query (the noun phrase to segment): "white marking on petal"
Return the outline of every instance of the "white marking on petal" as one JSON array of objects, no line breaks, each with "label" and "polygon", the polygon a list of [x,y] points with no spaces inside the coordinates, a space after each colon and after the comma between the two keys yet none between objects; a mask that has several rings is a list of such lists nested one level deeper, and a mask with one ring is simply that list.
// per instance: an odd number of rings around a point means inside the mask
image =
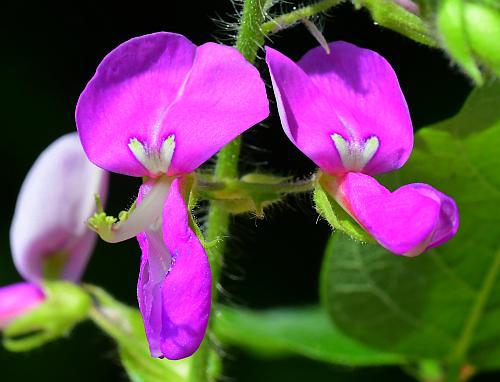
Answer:
[{"label": "white marking on petal", "polygon": [[344,168],[348,171],[357,172],[361,172],[377,152],[379,147],[379,139],[375,136],[370,137],[365,141],[361,143],[357,141],[351,141],[347,140],[339,134],[335,133],[331,135],[331,137],[338,152]]},{"label": "white marking on petal", "polygon": [[151,173],[155,175],[161,175],[166,173],[169,169],[175,148],[175,135],[170,135],[162,144],[160,150],[155,149],[151,149],[144,145],[136,138],[131,138],[128,146],[138,161]]},{"label": "white marking on petal", "polygon": [[379,141],[377,137],[376,136],[372,136],[365,141],[362,149],[358,158],[358,164],[360,168],[360,170],[364,168],[377,152],[379,147]]},{"label": "white marking on petal", "polygon": [[351,169],[354,165],[354,159],[352,153],[350,142],[344,139],[340,134],[334,133],[331,137],[336,147],[341,159],[342,163],[346,169]]}]

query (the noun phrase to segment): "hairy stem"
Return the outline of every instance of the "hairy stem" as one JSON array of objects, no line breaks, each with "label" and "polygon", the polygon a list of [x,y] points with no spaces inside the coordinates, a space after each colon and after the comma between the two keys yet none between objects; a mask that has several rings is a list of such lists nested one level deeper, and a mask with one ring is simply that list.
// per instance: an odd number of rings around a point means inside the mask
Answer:
[{"label": "hairy stem", "polygon": [[[261,26],[264,20],[264,14],[263,10],[266,0],[244,0],[243,11],[236,43],[236,47],[249,62],[253,63],[257,55],[257,51],[264,42]],[[221,149],[218,155],[214,174],[216,179],[236,179],[238,174],[238,164],[241,142],[241,138],[237,138]],[[209,209],[206,234],[208,242],[220,238],[224,239],[228,234],[230,219],[229,213],[212,204]],[[199,350],[192,358],[191,372],[189,378],[189,382],[206,382],[211,381],[209,360],[211,349],[206,337]],[[209,250],[209,258],[211,266],[213,283],[212,298],[214,304],[217,299],[217,288],[220,278],[222,259],[225,247],[225,242],[221,241],[218,246]],[[215,314],[212,313],[209,325],[209,333],[214,323]]]},{"label": "hairy stem", "polygon": [[216,191],[234,191],[245,190],[259,192],[276,192],[285,194],[294,193],[299,193],[313,191],[316,180],[314,176],[308,179],[296,181],[270,182],[266,183],[262,182],[251,182],[239,179],[228,179],[213,181],[209,179],[199,179],[195,188],[196,192],[204,194]]},{"label": "hairy stem", "polygon": [[318,2],[301,8],[289,13],[280,16],[272,20],[265,23],[261,26],[263,35],[266,35],[277,32],[290,26],[294,24],[302,19],[310,17],[325,11],[334,6],[342,2],[342,0],[323,0]]}]

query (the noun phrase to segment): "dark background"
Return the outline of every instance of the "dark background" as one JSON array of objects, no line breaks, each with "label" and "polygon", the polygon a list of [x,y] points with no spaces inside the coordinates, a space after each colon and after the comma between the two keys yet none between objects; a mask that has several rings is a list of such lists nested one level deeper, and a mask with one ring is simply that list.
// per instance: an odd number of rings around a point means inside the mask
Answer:
[{"label": "dark background", "polygon": [[[10,258],[8,233],[18,191],[25,175],[41,151],[57,137],[74,130],[74,109],[78,96],[104,55],[122,42],[133,37],[161,30],[182,33],[197,44],[215,40],[230,43],[232,35],[219,20],[236,21],[230,0],[189,2],[178,1],[142,2],[127,6],[123,3],[82,3],[66,5],[27,4],[4,8],[2,12],[1,84],[1,151],[4,175],[3,189],[3,206],[0,223],[0,285],[16,282],[19,278]],[[289,198],[269,211],[264,222],[249,216],[235,218],[226,258],[223,300],[234,305],[256,308],[313,303],[318,299],[317,282],[322,252],[330,231],[325,222],[318,222],[308,195]],[[453,67],[442,53],[417,44],[397,34],[374,25],[366,11],[355,11],[351,5],[344,4],[319,20],[328,41],[342,39],[377,51],[387,58],[396,70],[416,128],[447,118],[457,111],[470,90],[469,82]],[[70,337],[26,354],[11,354],[0,348],[1,381],[108,381],[126,381],[111,342],[88,322],[78,327]],[[236,349],[228,349],[225,374],[231,381],[412,381],[396,368],[353,369],[323,364],[298,358],[269,361],[260,359]],[[241,170],[252,171],[257,169],[281,175],[308,176],[314,169],[312,163],[290,144],[281,130],[273,103],[271,118],[245,135]],[[140,253],[135,240],[111,246],[100,241],[86,273],[85,281],[100,285],[124,302],[136,305],[135,288]],[[301,25],[273,37],[268,43],[295,59],[317,44]],[[140,180],[113,174],[108,209],[115,213],[131,204]],[[492,375],[476,379],[483,381],[499,379]],[[260,61],[257,67],[268,77]]]}]

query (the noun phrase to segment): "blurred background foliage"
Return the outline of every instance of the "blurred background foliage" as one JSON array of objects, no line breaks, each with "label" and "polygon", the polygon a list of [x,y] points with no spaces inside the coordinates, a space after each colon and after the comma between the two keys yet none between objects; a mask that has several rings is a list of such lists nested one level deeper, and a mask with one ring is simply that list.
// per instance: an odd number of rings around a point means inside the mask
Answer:
[{"label": "blurred background foliage", "polygon": [[[3,44],[1,66],[2,80],[3,163],[7,173],[3,187],[4,208],[1,216],[0,285],[19,281],[10,257],[8,233],[17,194],[25,174],[40,152],[57,137],[74,129],[74,110],[78,96],[103,56],[120,43],[135,36],[162,30],[181,33],[197,44],[215,40],[228,43],[235,32],[226,22],[235,22],[234,5],[228,0],[215,0],[208,2],[144,2],[134,4],[93,2],[57,4],[10,4],[4,7],[2,25]],[[259,309],[280,306],[296,306],[316,303],[319,299],[319,275],[324,249],[330,234],[328,224],[317,220],[309,194],[293,197],[267,211],[266,220],[245,216],[235,217],[225,262],[222,300],[232,306]],[[315,21],[321,26],[327,41],[345,40],[376,51],[388,59],[397,73],[411,111],[415,129],[448,118],[457,113],[472,88],[471,83],[442,52],[419,44],[374,23],[367,11],[345,3]],[[113,343],[87,322],[76,328],[70,337],[25,354],[11,354],[0,348],[1,380],[82,381],[123,381],[128,380],[120,365]],[[338,366],[296,357],[280,357],[265,359],[256,354],[230,347],[224,350],[225,376],[234,381],[413,381],[397,367],[361,368]],[[310,175],[315,167],[284,136],[273,104],[271,117],[261,126],[245,134],[241,170],[265,169],[279,175],[300,177]],[[137,244],[132,241],[113,245],[100,242],[86,272],[85,281],[102,286],[121,301],[136,306],[135,288],[140,254]],[[295,59],[317,44],[301,24],[272,37],[268,43]],[[108,209],[115,213],[132,203],[138,182],[113,174]],[[484,374],[473,381],[497,381],[500,374]],[[283,7],[289,9],[303,4],[293,1]],[[263,64],[259,61],[258,66],[267,79]]]}]

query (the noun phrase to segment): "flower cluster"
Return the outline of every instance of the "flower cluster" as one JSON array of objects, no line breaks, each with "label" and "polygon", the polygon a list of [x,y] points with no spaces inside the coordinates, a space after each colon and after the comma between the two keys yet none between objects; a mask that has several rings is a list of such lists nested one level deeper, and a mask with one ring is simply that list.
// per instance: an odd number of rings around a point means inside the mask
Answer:
[{"label": "flower cluster", "polygon": [[100,65],[79,99],[76,114],[77,127],[84,148],[91,162],[109,171],[146,179],[139,191],[137,207],[126,220],[110,225],[108,220],[94,219],[93,225],[105,240],[115,242],[137,236],[142,252],[137,294],[152,355],[172,359],[184,358],[195,352],[203,339],[209,318],[211,299],[211,277],[210,266],[204,248],[189,223],[187,176],[225,145],[249,128],[267,117],[269,112],[265,86],[256,69],[233,48],[212,43],[208,43],[198,47],[181,35],[169,33],[157,33],[129,40],[111,52]]},{"label": "flower cluster", "polygon": [[[142,254],[137,289],[138,300],[151,353],[155,357],[181,359],[194,354],[204,337],[210,317],[212,282],[209,260],[188,207],[193,181],[192,173],[226,144],[268,116],[269,108],[265,85],[257,70],[234,48],[211,43],[197,46],[181,35],[163,32],[135,38],[122,44],[106,56],[81,95],[76,109],[76,121],[80,143],[75,134],[65,136],[48,148],[35,164],[21,190],[11,233],[11,240],[16,267],[28,282],[0,289],[0,327],[7,325],[12,319],[38,306],[45,298],[40,286],[43,280],[50,278],[78,281],[94,245],[95,235],[83,223],[94,211],[93,194],[106,192],[107,176],[101,169],[143,179],[135,205],[117,220],[98,210],[88,223],[106,242],[117,242],[137,237]],[[398,255],[415,256],[450,239],[458,228],[458,212],[454,200],[426,184],[409,184],[391,193],[372,176],[400,168],[410,156],[413,143],[413,131],[409,111],[395,74],[388,62],[376,53],[344,42],[329,43],[330,55],[320,48],[311,49],[297,64],[271,47],[265,52],[284,132],[293,143],[322,169],[318,181],[350,216],[384,247]],[[81,152],[80,141],[86,154],[93,166]]]},{"label": "flower cluster", "polygon": [[273,48],[267,48],[266,60],[270,70],[279,113],[285,133],[292,142],[330,176],[324,177],[323,184],[335,199],[376,241],[396,255],[415,256],[428,249],[446,242],[456,233],[458,226],[458,209],[453,199],[425,184],[408,184],[391,193],[371,176],[397,169],[404,165],[410,155],[413,144],[413,131],[409,111],[395,74],[389,63],[375,52],[344,42],[329,43],[331,54],[327,54],[320,47],[310,50],[297,64]]}]

